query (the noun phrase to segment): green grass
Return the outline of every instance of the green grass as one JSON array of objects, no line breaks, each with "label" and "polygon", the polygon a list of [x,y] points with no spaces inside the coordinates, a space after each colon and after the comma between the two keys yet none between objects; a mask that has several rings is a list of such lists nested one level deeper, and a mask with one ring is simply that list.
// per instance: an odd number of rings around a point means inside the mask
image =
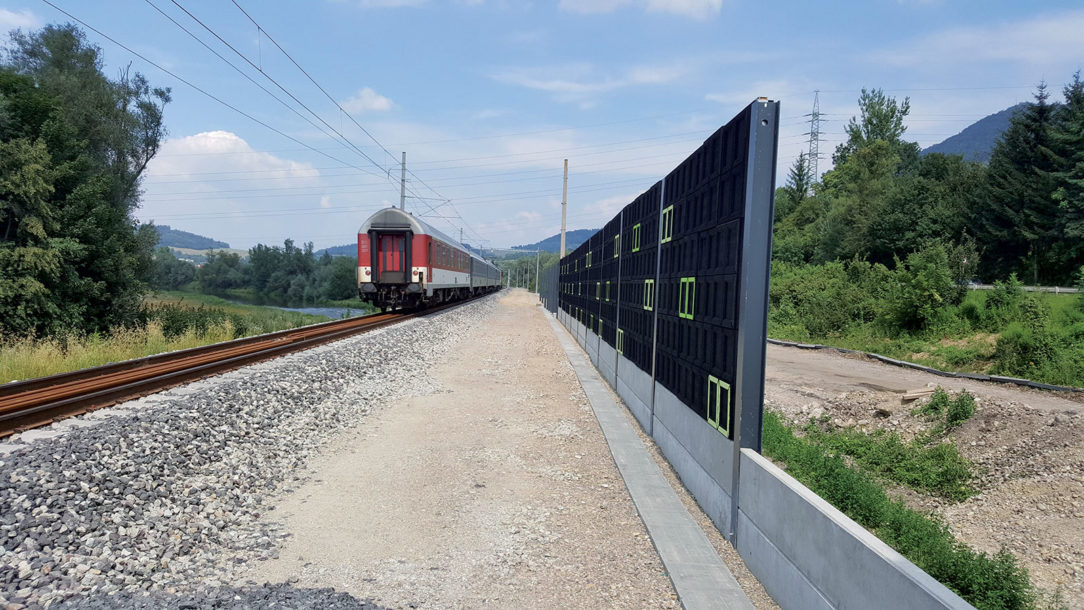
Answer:
[{"label": "green grass", "polygon": [[994,554],[979,552],[956,540],[943,521],[931,514],[924,514],[909,508],[900,501],[890,499],[881,485],[868,473],[848,465],[840,454],[810,438],[799,438],[775,413],[765,412],[763,429],[763,453],[769,457],[783,463],[787,472],[980,610],[1035,608],[1037,596],[1026,571],[1011,554],[1004,550]]},{"label": "green grass", "polygon": [[182,292],[163,292],[150,297],[145,303],[143,323],[135,327],[115,329],[108,333],[40,339],[29,337],[0,337],[0,383],[40,377],[183,349],[327,321],[327,317],[283,311],[275,308],[239,305],[214,296]]},{"label": "green grass", "polygon": [[972,485],[973,476],[970,463],[961,456],[954,445],[948,442],[936,442],[930,445],[924,444],[920,438],[906,443],[897,434],[883,431],[877,431],[869,434],[854,430],[828,430],[817,424],[811,424],[804,429],[806,440],[834,454],[850,455],[863,469],[893,482],[952,501],[963,501],[977,492]]},{"label": "green grass", "polygon": [[1043,293],[1028,293],[1025,298],[1036,300],[1038,312],[1029,319],[1026,314],[1012,311],[1005,320],[996,319],[1000,312],[986,307],[991,291],[969,291],[960,305],[946,308],[942,323],[925,330],[908,332],[884,328],[882,320],[856,320],[848,324],[838,321],[833,331],[822,334],[811,333],[807,327],[817,328],[822,326],[804,319],[814,313],[798,311],[788,305],[772,306],[769,318],[769,337],[787,340],[816,343],[884,355],[948,371],[1006,375],[1061,385],[1084,387],[1084,295]]}]

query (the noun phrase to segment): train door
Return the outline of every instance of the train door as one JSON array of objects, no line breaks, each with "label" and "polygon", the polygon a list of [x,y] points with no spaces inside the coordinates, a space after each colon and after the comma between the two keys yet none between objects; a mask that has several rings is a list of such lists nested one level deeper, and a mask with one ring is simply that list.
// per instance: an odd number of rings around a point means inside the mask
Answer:
[{"label": "train door", "polygon": [[379,283],[406,283],[406,239],[404,235],[386,234],[378,236],[379,250],[377,254]]}]

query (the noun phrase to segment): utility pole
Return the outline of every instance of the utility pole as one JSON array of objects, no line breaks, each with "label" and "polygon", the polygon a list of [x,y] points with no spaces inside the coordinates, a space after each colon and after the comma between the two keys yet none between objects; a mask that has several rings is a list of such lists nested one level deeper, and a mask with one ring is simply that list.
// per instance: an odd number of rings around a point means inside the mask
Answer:
[{"label": "utility pole", "polygon": [[406,172],[406,152],[403,150],[402,155],[401,182],[401,194],[400,209],[405,211],[405,194]]},{"label": "utility pole", "polygon": [[561,258],[565,257],[566,249],[566,226],[567,204],[567,191],[568,169],[568,159],[564,159],[564,176],[563,183],[562,206],[561,240],[560,253]]},{"label": "utility pole", "polygon": [[461,227],[459,233],[460,231],[460,237],[459,241],[462,246],[463,242],[463,228]]},{"label": "utility pole", "polygon": [[535,280],[536,284],[535,289],[536,294],[540,294],[539,276],[540,266],[540,250],[536,250],[536,269]]},{"label": "utility pole", "polygon": [[819,90],[815,90],[815,95],[813,109],[810,115],[805,115],[810,117],[809,146],[808,158],[810,165],[810,169],[813,182],[817,182],[819,179],[818,167],[819,153],[819,141],[821,117],[821,113],[819,107]]}]

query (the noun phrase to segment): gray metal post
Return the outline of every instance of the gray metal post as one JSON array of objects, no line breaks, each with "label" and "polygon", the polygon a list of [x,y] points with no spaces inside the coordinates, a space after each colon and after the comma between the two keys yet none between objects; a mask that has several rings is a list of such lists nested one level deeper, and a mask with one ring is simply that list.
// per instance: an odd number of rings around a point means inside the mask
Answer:
[{"label": "gray metal post", "polygon": [[665,203],[665,188],[666,180],[664,176],[660,182],[660,193],[657,211],[658,215],[658,229],[656,243],[656,260],[654,280],[652,309],[653,317],[651,378],[651,398],[648,435],[653,437],[655,402],[658,320],[658,296],[660,285],[662,220],[662,213]]},{"label": "gray metal post", "polygon": [[734,542],[738,516],[741,449],[746,447],[761,452],[761,440],[768,300],[775,179],[775,158],[778,142],[779,103],[761,98],[751,106],[750,129],[740,278],[739,313],[741,322],[738,329],[735,379],[737,388],[734,404],[735,413],[733,447],[733,480],[729,539]]},{"label": "gray metal post", "polygon": [[405,211],[405,193],[406,171],[406,153],[404,150],[402,153],[401,182],[401,196],[400,209]]},{"label": "gray metal post", "polygon": [[536,289],[536,294],[540,295],[540,286],[539,281],[540,263],[540,250],[536,250],[536,273],[535,277]]},{"label": "gray metal post", "polygon": [[562,206],[561,238],[560,253],[560,257],[563,258],[566,253],[566,221],[567,199],[568,160],[564,159],[564,176],[563,183]]}]

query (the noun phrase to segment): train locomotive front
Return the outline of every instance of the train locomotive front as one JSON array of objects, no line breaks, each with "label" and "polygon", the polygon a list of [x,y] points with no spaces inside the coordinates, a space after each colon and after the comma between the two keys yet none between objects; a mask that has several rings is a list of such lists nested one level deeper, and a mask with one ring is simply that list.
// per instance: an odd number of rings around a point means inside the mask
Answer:
[{"label": "train locomotive front", "polygon": [[500,289],[502,272],[490,263],[470,253],[461,245],[423,221],[400,209],[389,207],[374,213],[358,230],[358,258],[357,281],[359,297],[381,309],[410,308],[472,297]]}]

